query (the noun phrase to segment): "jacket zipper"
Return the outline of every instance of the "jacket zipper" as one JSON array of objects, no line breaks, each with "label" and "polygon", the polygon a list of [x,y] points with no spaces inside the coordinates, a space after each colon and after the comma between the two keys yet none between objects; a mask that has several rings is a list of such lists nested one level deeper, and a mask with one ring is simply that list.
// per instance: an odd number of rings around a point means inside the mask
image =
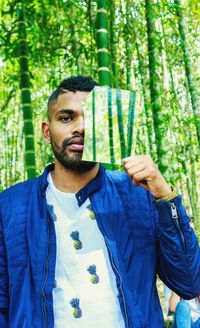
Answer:
[{"label": "jacket zipper", "polygon": [[[120,289],[122,294],[123,300],[126,319],[126,322],[127,328],[130,328],[128,317],[128,314],[125,300],[124,291],[123,293],[122,279],[120,273],[117,268],[114,262],[113,256],[108,242],[106,236],[104,232],[103,234],[103,228],[102,230],[101,226],[99,222],[97,224],[101,233],[104,238],[105,242],[109,252],[111,260],[111,265],[114,269],[118,275],[120,280]],[[94,209],[94,205],[92,204],[91,199],[90,201],[92,205],[93,210]],[[96,217],[96,213],[94,213],[95,215]]]},{"label": "jacket zipper", "polygon": [[180,223],[177,211],[176,205],[173,203],[169,202],[171,209],[172,218],[175,220],[176,224],[177,227],[180,234],[183,245],[185,252],[186,254],[186,244],[185,239]]},{"label": "jacket zipper", "polygon": [[45,291],[44,291],[48,276],[48,266],[50,255],[51,246],[50,248],[51,240],[51,228],[49,214],[48,216],[48,227],[49,225],[48,234],[48,241],[49,239],[48,250],[47,255],[45,263],[45,276],[42,288],[43,307],[42,307],[45,323],[45,328],[46,326],[47,318],[46,301]]},{"label": "jacket zipper", "polygon": [[110,249],[109,243],[108,242],[106,236],[104,236],[105,240],[110,256],[111,260],[111,264],[114,269],[118,275],[120,280],[120,289],[122,294],[124,306],[126,320],[126,324],[128,328],[130,328],[129,323],[128,315],[127,310],[125,298],[123,290],[122,281],[122,279],[120,273],[117,268],[114,261],[112,253]]}]

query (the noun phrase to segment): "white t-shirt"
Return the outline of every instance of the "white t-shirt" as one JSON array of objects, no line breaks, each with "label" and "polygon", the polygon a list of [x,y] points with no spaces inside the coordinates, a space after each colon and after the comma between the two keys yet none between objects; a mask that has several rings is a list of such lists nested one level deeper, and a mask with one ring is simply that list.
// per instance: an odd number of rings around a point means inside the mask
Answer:
[{"label": "white t-shirt", "polygon": [[56,273],[55,271],[56,286],[53,290],[54,324],[54,328],[64,328],[68,327],[85,328],[95,327],[100,328],[124,328],[124,323],[117,297],[118,292],[117,290],[115,276],[111,267],[106,246],[102,235],[99,229],[92,211],[89,199],[79,208],[75,194],[71,193],[65,193],[58,190],[54,185],[50,173],[48,179],[49,184],[46,192],[47,202],[52,208],[55,225],[57,250],[56,255]]}]

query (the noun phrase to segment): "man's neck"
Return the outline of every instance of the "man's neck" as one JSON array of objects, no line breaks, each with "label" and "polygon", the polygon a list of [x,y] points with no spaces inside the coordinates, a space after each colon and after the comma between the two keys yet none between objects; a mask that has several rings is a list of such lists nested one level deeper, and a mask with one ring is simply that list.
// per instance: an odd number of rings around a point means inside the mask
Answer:
[{"label": "man's neck", "polygon": [[70,193],[76,193],[96,177],[97,174],[99,169],[99,163],[97,163],[90,171],[83,173],[75,172],[65,169],[56,159],[55,164],[55,168],[51,173],[53,182],[56,188],[63,192]]}]

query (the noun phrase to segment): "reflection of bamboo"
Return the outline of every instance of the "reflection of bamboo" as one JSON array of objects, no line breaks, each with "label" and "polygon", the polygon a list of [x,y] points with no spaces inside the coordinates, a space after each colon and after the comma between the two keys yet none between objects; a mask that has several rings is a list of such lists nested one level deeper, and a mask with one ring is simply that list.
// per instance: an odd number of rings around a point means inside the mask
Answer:
[{"label": "reflection of bamboo", "polygon": [[113,134],[113,129],[112,112],[112,89],[109,88],[108,91],[108,118],[109,134],[109,140],[110,154],[110,158],[111,164],[113,164],[115,163],[114,152]]},{"label": "reflection of bamboo", "polygon": [[125,158],[127,153],[126,150],[125,138],[124,131],[123,119],[122,106],[121,95],[121,91],[117,89],[116,92],[116,100],[117,110],[118,122],[119,136],[120,140],[121,154],[121,158]]},{"label": "reflection of bamboo", "polygon": [[93,161],[96,161],[96,141],[95,126],[95,92],[93,89],[92,94],[92,134],[93,150]]},{"label": "reflection of bamboo", "polygon": [[131,154],[132,145],[133,129],[134,116],[135,102],[135,93],[131,91],[130,92],[129,106],[128,115],[128,120],[127,137],[127,156],[130,156]]}]

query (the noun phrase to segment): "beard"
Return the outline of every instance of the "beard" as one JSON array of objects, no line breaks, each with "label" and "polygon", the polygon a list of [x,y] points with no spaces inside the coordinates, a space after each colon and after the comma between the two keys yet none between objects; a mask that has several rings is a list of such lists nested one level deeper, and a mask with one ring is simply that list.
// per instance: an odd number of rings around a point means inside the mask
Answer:
[{"label": "beard", "polygon": [[[62,143],[61,147],[57,145],[55,141],[53,140],[52,136],[50,136],[51,140],[51,146],[55,157],[61,164],[64,168],[68,170],[73,171],[80,173],[85,173],[91,170],[96,164],[96,162],[92,162],[84,161],[81,160],[82,156],[82,152],[77,151],[71,154],[68,152],[67,147],[69,143],[73,138],[65,138]],[[77,135],[74,137],[78,137],[83,138],[83,136],[77,136]]]}]

